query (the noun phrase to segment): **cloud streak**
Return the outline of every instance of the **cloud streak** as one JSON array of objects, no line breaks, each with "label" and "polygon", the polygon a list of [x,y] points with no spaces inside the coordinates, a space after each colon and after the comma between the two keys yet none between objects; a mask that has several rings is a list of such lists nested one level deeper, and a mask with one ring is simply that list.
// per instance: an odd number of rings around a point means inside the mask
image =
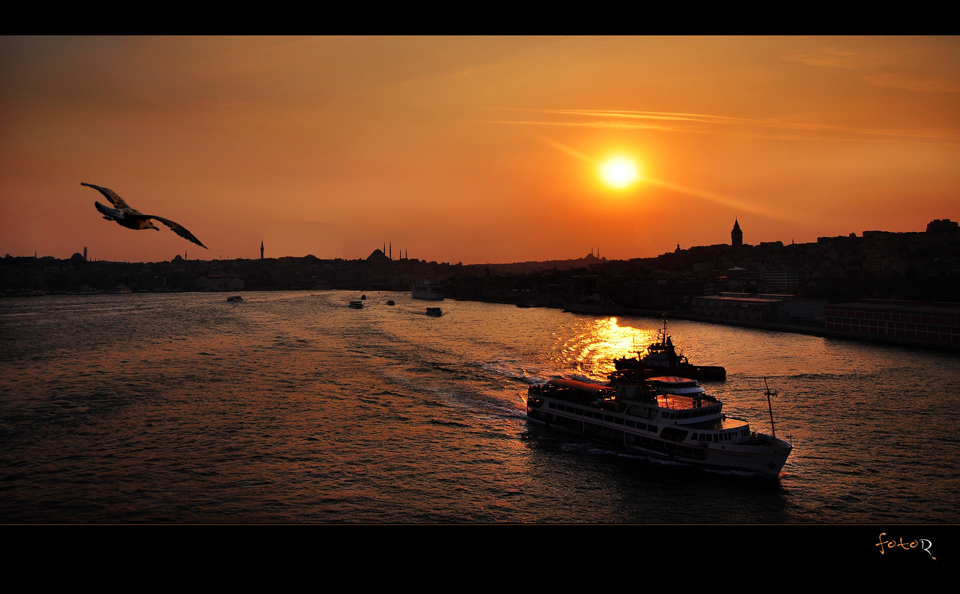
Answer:
[{"label": "cloud streak", "polygon": [[[735,135],[747,137],[783,140],[819,140],[839,142],[878,142],[930,141],[951,144],[960,142],[960,134],[951,131],[933,130],[897,130],[874,128],[835,126],[808,122],[788,122],[772,119],[757,119],[701,114],[641,111],[530,109],[526,111],[544,114],[576,117],[581,119],[574,121],[551,119],[498,120],[494,123],[509,125],[556,126],[649,130],[653,131]],[[785,132],[797,133],[789,137]]]}]

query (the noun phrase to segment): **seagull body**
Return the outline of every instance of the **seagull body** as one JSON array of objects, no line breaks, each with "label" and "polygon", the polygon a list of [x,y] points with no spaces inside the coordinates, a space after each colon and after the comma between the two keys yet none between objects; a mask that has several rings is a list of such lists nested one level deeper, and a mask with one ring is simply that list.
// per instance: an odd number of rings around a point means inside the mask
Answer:
[{"label": "seagull body", "polygon": [[121,197],[108,188],[86,183],[80,185],[93,188],[100,192],[115,208],[108,207],[96,201],[95,206],[100,213],[104,215],[103,219],[115,221],[122,226],[133,230],[148,229],[159,230],[149,219],[157,220],[182,237],[208,250],[194,235],[181,225],[171,220],[155,215],[146,215],[129,206]]}]

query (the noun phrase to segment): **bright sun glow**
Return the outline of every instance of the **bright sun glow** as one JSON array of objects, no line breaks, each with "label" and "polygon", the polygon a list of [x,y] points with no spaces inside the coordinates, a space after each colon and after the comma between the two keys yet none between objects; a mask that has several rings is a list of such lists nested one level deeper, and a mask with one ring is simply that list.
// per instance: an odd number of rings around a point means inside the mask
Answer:
[{"label": "bright sun glow", "polygon": [[606,184],[614,188],[620,189],[628,187],[636,181],[639,177],[639,173],[635,164],[628,159],[620,157],[609,159],[601,167],[601,174],[603,179]]}]

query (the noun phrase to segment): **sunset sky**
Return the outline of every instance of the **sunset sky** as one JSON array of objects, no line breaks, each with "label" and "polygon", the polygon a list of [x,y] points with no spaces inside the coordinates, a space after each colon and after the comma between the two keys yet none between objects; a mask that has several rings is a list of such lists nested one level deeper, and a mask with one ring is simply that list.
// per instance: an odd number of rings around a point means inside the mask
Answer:
[{"label": "sunset sky", "polygon": [[[189,259],[256,258],[263,239],[267,257],[315,255],[320,258],[363,258],[386,243],[416,259],[466,264],[578,258],[598,249],[608,259],[651,257],[681,247],[727,243],[736,218],[748,243],[805,241],[867,230],[922,231],[933,218],[960,220],[960,38],[910,37],[52,37],[0,37],[0,255],[69,257],[87,246],[91,259],[159,262],[187,252]],[[102,218],[93,205],[104,198],[80,182],[110,187],[136,209],[178,221],[210,248],[205,251],[160,225],[160,232],[128,230]],[[638,177],[619,188],[603,181],[602,166],[616,156],[633,163]]]}]

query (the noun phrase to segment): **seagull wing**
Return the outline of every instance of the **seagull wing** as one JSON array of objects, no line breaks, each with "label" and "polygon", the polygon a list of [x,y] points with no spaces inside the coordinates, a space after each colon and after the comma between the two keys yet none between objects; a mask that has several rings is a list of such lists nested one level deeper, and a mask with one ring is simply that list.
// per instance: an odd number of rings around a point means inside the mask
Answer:
[{"label": "seagull wing", "polygon": [[98,191],[118,209],[130,208],[128,204],[118,195],[113,191],[111,189],[91,184],[81,182],[82,186],[90,187]]},{"label": "seagull wing", "polygon": [[[130,223],[133,221],[145,221],[149,219],[154,219],[164,224],[177,234],[186,239],[208,250],[194,235],[181,225],[169,219],[153,215],[145,215],[132,208],[119,196],[113,191],[108,188],[81,182],[82,186],[90,187],[98,191],[118,209],[123,210],[122,214],[95,202],[97,209],[104,214],[112,217],[119,222],[125,219]],[[148,228],[142,224],[139,228]],[[130,227],[129,223],[123,225]]]},{"label": "seagull wing", "polygon": [[143,215],[143,218],[152,218],[164,224],[177,234],[186,239],[208,250],[208,248],[204,245],[188,230],[179,224],[171,220],[161,217],[153,215]]},{"label": "seagull wing", "polygon": [[121,220],[124,218],[124,214],[122,210],[110,208],[102,204],[95,200],[95,206],[97,210],[103,214],[105,219]]}]

